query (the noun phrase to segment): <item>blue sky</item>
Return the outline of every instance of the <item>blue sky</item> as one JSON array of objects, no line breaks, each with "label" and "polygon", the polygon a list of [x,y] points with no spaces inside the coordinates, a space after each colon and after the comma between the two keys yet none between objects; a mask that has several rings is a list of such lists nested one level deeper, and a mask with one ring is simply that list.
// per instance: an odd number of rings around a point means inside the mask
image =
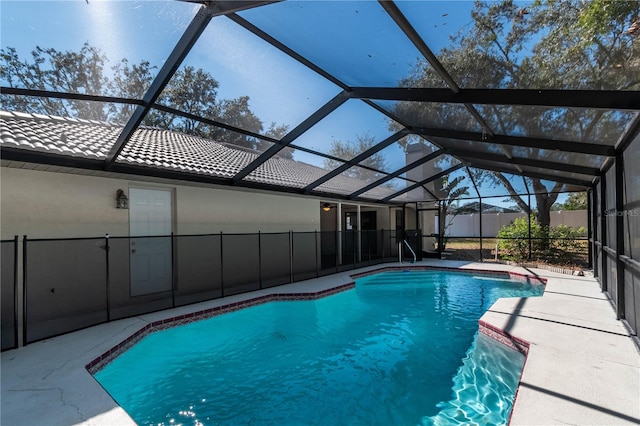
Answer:
[{"label": "blue sky", "polygon": [[[77,51],[86,42],[101,49],[113,65],[124,57],[134,64],[146,59],[159,68],[195,14],[200,5],[176,1],[119,1],[77,0],[57,1],[3,0],[1,4],[1,46],[15,47],[24,59],[35,46]],[[322,3],[296,0],[243,11],[240,16],[255,24],[295,50],[304,51],[310,60],[351,86],[392,86],[405,76],[421,55],[392,22],[376,1],[335,1],[330,11]],[[210,24],[183,63],[208,71],[219,83],[218,95],[221,100],[249,95],[251,108],[267,128],[273,122],[294,127],[342,90],[225,17],[216,17]],[[380,141],[391,134],[386,117],[360,101],[350,100],[294,143],[326,154],[333,140],[354,141],[358,135],[369,135]],[[473,5],[470,1],[410,1],[396,3],[406,15],[425,17],[412,23],[434,52],[447,45],[451,36],[467,29],[471,23],[469,12]],[[404,165],[404,153],[398,147],[385,150],[388,168],[396,169]],[[295,159],[322,166],[320,158],[296,151]]]},{"label": "blue sky", "polygon": [[[23,58],[36,46],[53,47],[59,50],[79,50],[84,42],[100,48],[113,64],[125,56],[132,64],[146,59],[159,68],[199,7],[191,3],[172,1],[100,1],[96,0],[42,1],[9,1],[2,0],[2,47],[15,47]],[[293,1],[242,12],[241,16],[264,27],[292,47],[319,39],[323,45],[313,51],[318,54],[310,59],[347,80],[362,75],[365,81],[346,81],[347,84],[394,85],[407,71],[419,56],[417,50],[402,36],[375,1],[337,2],[331,6],[340,5],[341,11],[328,16],[321,3]],[[339,88],[243,29],[226,17],[214,18],[183,64],[205,68],[219,81],[219,98],[232,98],[249,95],[251,108],[267,127],[272,122],[295,126],[339,92]],[[350,113],[335,112],[327,119],[332,125],[325,125],[326,133],[318,137],[353,141],[358,134],[368,133],[382,139],[388,135],[386,119],[380,113],[356,107],[351,102],[342,108]],[[287,33],[277,30],[282,22],[287,22],[302,34],[309,33],[309,38],[287,39]],[[351,58],[353,72],[348,66],[341,70],[332,69],[331,64],[338,63],[336,56],[343,56],[347,61]],[[359,38],[351,37],[349,45],[338,49],[337,40],[343,39],[346,31],[350,34],[364,34]],[[469,2],[449,2],[447,9],[462,10],[469,7]],[[303,18],[294,21],[291,16],[294,12]],[[391,28],[380,32],[379,38],[371,39],[382,28]],[[324,39],[316,37],[320,31],[326,31]],[[442,42],[446,41],[449,33],[442,32]],[[378,75],[371,75],[378,69],[386,70]]]}]

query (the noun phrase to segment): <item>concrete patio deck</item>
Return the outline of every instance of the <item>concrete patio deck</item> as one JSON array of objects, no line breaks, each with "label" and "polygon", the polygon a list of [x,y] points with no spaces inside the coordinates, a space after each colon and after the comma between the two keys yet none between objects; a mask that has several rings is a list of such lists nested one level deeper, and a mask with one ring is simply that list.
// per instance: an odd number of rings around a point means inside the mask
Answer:
[{"label": "concrete patio deck", "polygon": [[[457,267],[463,269],[479,269],[534,274],[548,279],[544,296],[540,298],[520,299],[501,299],[482,317],[482,321],[530,344],[529,350],[511,419],[513,425],[540,425],[563,424],[595,425],[640,424],[640,354],[623,325],[617,321],[612,307],[592,277],[567,276],[542,270],[481,263],[430,260],[414,264],[418,266]],[[87,364],[151,322],[274,293],[298,293],[323,291],[351,282],[350,275],[399,264],[395,263],[370,267],[287,285],[112,322],[43,341],[2,353],[0,368],[2,389],[0,424],[13,426],[52,425],[130,425],[135,424],[84,368]]]},{"label": "concrete patio deck", "polygon": [[613,308],[592,277],[565,276],[536,270],[531,271],[549,278],[543,298],[499,299],[480,320],[528,342],[530,346],[512,414],[511,425],[554,425],[558,424],[601,425],[640,424],[640,355],[623,324],[616,320]]}]

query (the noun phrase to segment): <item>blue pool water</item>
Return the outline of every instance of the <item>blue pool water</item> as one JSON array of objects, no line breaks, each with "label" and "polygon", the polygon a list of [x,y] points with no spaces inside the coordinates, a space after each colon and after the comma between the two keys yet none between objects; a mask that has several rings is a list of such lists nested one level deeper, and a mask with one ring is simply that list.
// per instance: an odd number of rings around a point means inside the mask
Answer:
[{"label": "blue pool water", "polygon": [[382,273],[357,280],[355,289],[313,301],[272,302],[151,334],[97,373],[95,377],[138,424],[179,425],[394,425],[505,424],[508,418],[524,357],[478,333],[478,319],[500,297],[541,296],[544,287],[521,282],[460,273],[428,271]]}]

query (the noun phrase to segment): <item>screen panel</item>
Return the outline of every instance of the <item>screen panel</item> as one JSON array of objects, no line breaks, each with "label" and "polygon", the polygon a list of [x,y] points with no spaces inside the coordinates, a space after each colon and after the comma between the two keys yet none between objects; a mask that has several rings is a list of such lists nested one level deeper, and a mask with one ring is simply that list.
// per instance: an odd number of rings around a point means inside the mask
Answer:
[{"label": "screen panel", "polygon": [[180,2],[161,1],[97,1],[93,2],[65,1],[14,1],[2,2],[2,50],[13,52],[8,74],[2,73],[2,85],[15,87],[81,94],[124,97],[141,99],[166,59],[197,12],[199,5]]},{"label": "screen panel", "polygon": [[[240,16],[268,33],[321,68],[333,75],[348,86],[376,86],[383,87],[396,86],[411,73],[416,60],[421,54],[377,2],[362,1],[314,2],[297,2],[283,2],[239,12]],[[443,87],[444,83],[441,81],[432,83],[438,87]]]}]

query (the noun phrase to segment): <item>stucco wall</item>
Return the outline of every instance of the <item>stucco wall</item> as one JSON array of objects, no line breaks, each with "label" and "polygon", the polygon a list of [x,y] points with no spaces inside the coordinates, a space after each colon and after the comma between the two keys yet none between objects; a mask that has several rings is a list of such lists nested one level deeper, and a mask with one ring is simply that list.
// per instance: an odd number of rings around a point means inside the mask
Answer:
[{"label": "stucco wall", "polygon": [[313,199],[254,192],[180,186],[176,190],[176,201],[177,234],[194,234],[223,232],[228,233],[243,233],[264,232],[309,231],[320,230],[320,204],[318,200]]},{"label": "stucco wall", "polygon": [[9,239],[16,235],[26,235],[32,238],[95,237],[107,234],[120,236],[128,235],[128,211],[115,209],[115,195],[118,188],[127,187],[127,182],[114,179],[17,169],[2,167],[0,171],[0,193],[1,197],[0,214],[1,239]]},{"label": "stucco wall", "polygon": [[15,235],[26,235],[30,238],[98,237],[108,233],[113,236],[126,236],[129,232],[129,221],[128,210],[115,208],[115,196],[117,189],[121,188],[127,192],[130,187],[169,189],[173,191],[175,232],[179,234],[268,232],[303,231],[320,230],[320,207],[319,200],[251,191],[231,190],[219,188],[156,184],[111,178],[86,176],[2,167],[0,171],[1,199],[0,221],[2,239],[11,239]]}]

